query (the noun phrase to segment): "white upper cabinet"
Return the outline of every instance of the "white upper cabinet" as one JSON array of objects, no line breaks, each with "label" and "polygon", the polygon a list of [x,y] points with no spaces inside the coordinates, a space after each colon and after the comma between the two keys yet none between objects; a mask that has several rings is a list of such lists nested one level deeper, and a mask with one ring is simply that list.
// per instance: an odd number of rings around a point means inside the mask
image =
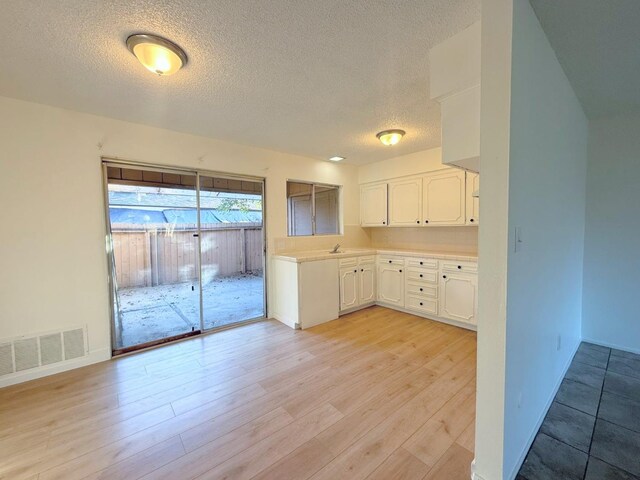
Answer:
[{"label": "white upper cabinet", "polygon": [[388,185],[389,203],[389,226],[416,226],[422,224],[421,204],[422,192],[422,178],[418,177],[416,178],[396,180],[390,181]]},{"label": "white upper cabinet", "polygon": [[366,227],[385,226],[394,227],[475,225],[479,224],[479,199],[472,195],[479,190],[479,175],[456,168],[447,168],[415,176],[394,179],[381,183],[360,185],[361,199],[361,226]]},{"label": "white upper cabinet", "polygon": [[426,226],[451,225],[464,225],[466,221],[465,208],[466,204],[465,199],[466,192],[465,185],[465,171],[456,169],[452,169],[442,172],[436,172],[428,174],[423,177],[422,196],[423,194],[422,211],[422,220]]},{"label": "white upper cabinet", "polygon": [[479,225],[479,174],[467,172],[466,181],[466,223],[469,225]]},{"label": "white upper cabinet", "polygon": [[364,185],[360,187],[360,222],[362,226],[387,226],[387,182],[368,185]]},{"label": "white upper cabinet", "polygon": [[442,164],[453,165],[474,171],[479,171],[480,145],[480,84],[450,96],[440,101],[441,109],[442,155]]},{"label": "white upper cabinet", "polygon": [[429,52],[430,68],[430,97],[440,102],[441,106],[442,156],[442,164],[453,165],[479,173],[480,143],[480,109],[481,103],[480,88],[481,66],[481,23],[477,22],[471,26],[432,48]]}]

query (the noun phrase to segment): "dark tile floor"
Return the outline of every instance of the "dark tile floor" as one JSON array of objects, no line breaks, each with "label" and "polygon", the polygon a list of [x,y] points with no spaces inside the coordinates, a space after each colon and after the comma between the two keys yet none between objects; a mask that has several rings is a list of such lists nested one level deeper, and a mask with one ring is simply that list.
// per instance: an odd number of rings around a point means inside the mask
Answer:
[{"label": "dark tile floor", "polygon": [[607,348],[582,342],[524,462],[516,480],[640,480],[640,355]]}]

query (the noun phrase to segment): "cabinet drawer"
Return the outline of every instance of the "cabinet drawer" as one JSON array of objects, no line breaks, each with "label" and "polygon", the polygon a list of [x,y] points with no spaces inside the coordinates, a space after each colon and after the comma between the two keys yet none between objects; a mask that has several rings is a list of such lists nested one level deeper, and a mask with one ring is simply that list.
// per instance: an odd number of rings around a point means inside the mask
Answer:
[{"label": "cabinet drawer", "polygon": [[441,263],[443,272],[458,272],[473,273],[477,273],[478,269],[477,268],[477,263],[473,262],[460,262],[444,261]]},{"label": "cabinet drawer", "polygon": [[421,258],[407,257],[406,262],[407,266],[414,267],[436,269],[438,268],[438,260],[434,259],[425,258]]},{"label": "cabinet drawer", "polygon": [[420,269],[416,268],[409,268],[407,271],[407,275],[406,277],[408,281],[416,282],[421,283],[438,283],[438,272],[433,270]]},{"label": "cabinet drawer", "polygon": [[383,256],[379,256],[378,258],[378,262],[380,265],[385,264],[399,265],[403,266],[405,262],[403,257]]},{"label": "cabinet drawer", "polygon": [[340,268],[349,267],[354,267],[358,265],[358,259],[357,257],[354,257],[350,258],[343,258],[339,260],[339,266]]},{"label": "cabinet drawer", "polygon": [[407,283],[406,288],[406,292],[408,295],[412,295],[420,297],[428,297],[437,298],[438,293],[438,289],[437,285],[416,284],[412,283]]},{"label": "cabinet drawer", "polygon": [[358,265],[372,264],[375,263],[375,255],[368,255],[370,256],[366,256],[358,257]]},{"label": "cabinet drawer", "polygon": [[405,308],[421,312],[430,314],[437,315],[438,309],[438,305],[437,300],[418,297],[411,296],[407,296]]}]

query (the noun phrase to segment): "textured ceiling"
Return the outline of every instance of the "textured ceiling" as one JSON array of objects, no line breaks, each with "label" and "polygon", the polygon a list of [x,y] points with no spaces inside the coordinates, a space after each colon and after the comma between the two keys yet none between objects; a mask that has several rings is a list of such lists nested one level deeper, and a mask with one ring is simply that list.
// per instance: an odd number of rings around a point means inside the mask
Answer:
[{"label": "textured ceiling", "polygon": [[640,0],[530,0],[544,30],[587,115],[591,118],[628,112],[640,109]]},{"label": "textured ceiling", "polygon": [[[0,21],[0,95],[251,145],[318,158],[341,155],[353,163],[367,163],[440,145],[439,106],[429,99],[428,49],[480,19],[480,0],[295,0],[212,0],[125,0],[3,0]],[[156,77],[143,68],[123,45],[127,36],[137,32],[159,34],[181,45],[190,57],[187,67],[172,77]],[[408,131],[404,141],[394,147],[383,147],[374,135],[385,128],[402,128]]]}]

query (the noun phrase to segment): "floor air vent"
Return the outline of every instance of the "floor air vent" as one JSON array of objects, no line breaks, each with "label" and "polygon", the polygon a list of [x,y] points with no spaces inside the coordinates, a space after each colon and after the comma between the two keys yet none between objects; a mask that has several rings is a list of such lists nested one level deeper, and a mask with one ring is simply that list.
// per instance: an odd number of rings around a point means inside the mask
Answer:
[{"label": "floor air vent", "polygon": [[0,340],[0,376],[6,375],[81,357],[88,355],[87,348],[86,327],[82,326],[63,331],[43,333],[39,335],[18,337],[10,339]]}]

